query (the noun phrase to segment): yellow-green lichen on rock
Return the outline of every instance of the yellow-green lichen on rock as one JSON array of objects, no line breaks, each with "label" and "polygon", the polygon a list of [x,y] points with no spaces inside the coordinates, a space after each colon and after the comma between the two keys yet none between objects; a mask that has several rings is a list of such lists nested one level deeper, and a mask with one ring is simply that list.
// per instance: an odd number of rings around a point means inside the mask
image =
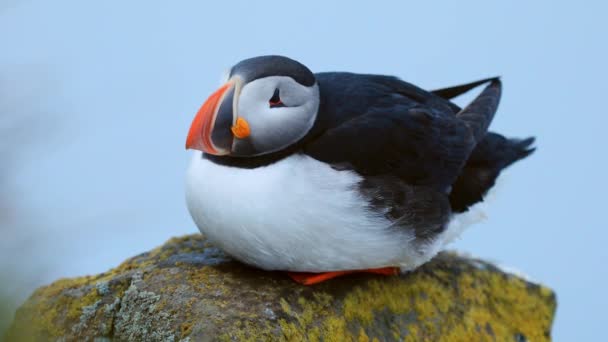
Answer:
[{"label": "yellow-green lichen on rock", "polygon": [[199,235],[172,239],[158,248],[130,259],[108,272],[93,276],[59,280],[36,291],[20,308],[6,337],[8,341],[229,341],[453,341],[550,341],[550,330],[556,306],[555,294],[549,289],[504,272],[489,263],[451,253],[442,253],[418,270],[399,276],[354,275],[307,287],[294,283],[282,273],[257,270],[233,261]]}]

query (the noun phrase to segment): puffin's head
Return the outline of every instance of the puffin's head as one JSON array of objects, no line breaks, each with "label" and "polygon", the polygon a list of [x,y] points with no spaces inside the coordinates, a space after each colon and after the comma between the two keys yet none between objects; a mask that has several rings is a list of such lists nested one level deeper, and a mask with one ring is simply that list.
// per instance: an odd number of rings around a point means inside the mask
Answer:
[{"label": "puffin's head", "polygon": [[186,143],[186,149],[197,149],[209,154],[247,157],[261,155],[278,151],[296,143],[307,134],[315,122],[319,105],[319,90],[314,75],[307,67],[296,61],[283,56],[262,56],[240,61],[230,71],[228,81],[209,97],[197,113],[190,128]]}]

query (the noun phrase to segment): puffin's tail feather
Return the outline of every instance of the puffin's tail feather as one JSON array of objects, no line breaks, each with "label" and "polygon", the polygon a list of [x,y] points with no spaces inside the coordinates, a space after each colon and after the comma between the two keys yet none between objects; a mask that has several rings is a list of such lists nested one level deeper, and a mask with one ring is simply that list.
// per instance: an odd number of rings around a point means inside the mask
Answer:
[{"label": "puffin's tail feather", "polygon": [[528,156],[536,150],[531,146],[535,140],[532,136],[526,139],[508,139],[499,134],[488,132],[483,139],[476,147],[471,154],[459,176],[453,185],[449,198],[453,213],[458,213],[467,211],[469,207],[478,202],[483,201],[483,197],[494,184],[501,171],[515,162]]},{"label": "puffin's tail feather", "polygon": [[494,79],[472,102],[459,112],[455,116],[463,121],[471,130],[475,144],[479,144],[485,137],[489,126],[492,121],[497,110],[501,94],[502,86],[499,79]]},{"label": "puffin's tail feather", "polygon": [[446,88],[438,89],[431,91],[433,93],[443,98],[448,100],[452,99],[469,91],[481,85],[489,82],[494,81],[499,79],[499,77],[491,77],[493,78],[488,78],[472,82],[465,84],[454,86]]}]

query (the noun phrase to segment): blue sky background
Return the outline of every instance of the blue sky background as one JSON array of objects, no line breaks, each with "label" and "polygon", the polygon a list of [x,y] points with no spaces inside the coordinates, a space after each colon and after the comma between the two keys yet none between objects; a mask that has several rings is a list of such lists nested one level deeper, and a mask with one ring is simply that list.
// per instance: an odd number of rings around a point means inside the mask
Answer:
[{"label": "blue sky background", "polygon": [[183,148],[188,127],[197,109],[219,83],[222,72],[240,59],[263,54],[283,54],[301,61],[315,71],[345,71],[392,74],[426,88],[437,88],[502,74],[505,88],[501,105],[491,129],[510,136],[537,136],[538,151],[530,158],[512,167],[489,208],[487,221],[469,229],[455,247],[481,257],[514,267],[557,290],[559,306],[553,332],[556,341],[596,340],[608,324],[606,286],[608,279],[608,231],[606,221],[606,103],[608,12],[606,2],[524,1],[389,2],[333,3],[326,1],[223,2],[111,1],[99,2],[17,0],[0,2],[0,123],[20,121],[19,129],[0,142],[16,152],[9,192],[16,209],[0,243],[0,272],[19,271],[5,286],[22,299],[35,287],[59,277],[98,273],[131,256],[157,246],[172,236],[197,232],[184,205],[183,178],[189,155]]}]

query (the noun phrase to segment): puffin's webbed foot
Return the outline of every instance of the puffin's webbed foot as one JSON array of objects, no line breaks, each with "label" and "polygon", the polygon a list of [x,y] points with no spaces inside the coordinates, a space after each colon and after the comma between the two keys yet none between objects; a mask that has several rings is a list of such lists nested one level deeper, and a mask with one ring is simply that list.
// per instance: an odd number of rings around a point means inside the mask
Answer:
[{"label": "puffin's webbed foot", "polygon": [[294,281],[306,285],[311,285],[315,284],[320,283],[327,280],[345,275],[357,273],[368,273],[384,275],[390,276],[399,274],[399,267],[384,267],[384,268],[356,270],[339,271],[319,273],[293,272],[286,272]]}]

